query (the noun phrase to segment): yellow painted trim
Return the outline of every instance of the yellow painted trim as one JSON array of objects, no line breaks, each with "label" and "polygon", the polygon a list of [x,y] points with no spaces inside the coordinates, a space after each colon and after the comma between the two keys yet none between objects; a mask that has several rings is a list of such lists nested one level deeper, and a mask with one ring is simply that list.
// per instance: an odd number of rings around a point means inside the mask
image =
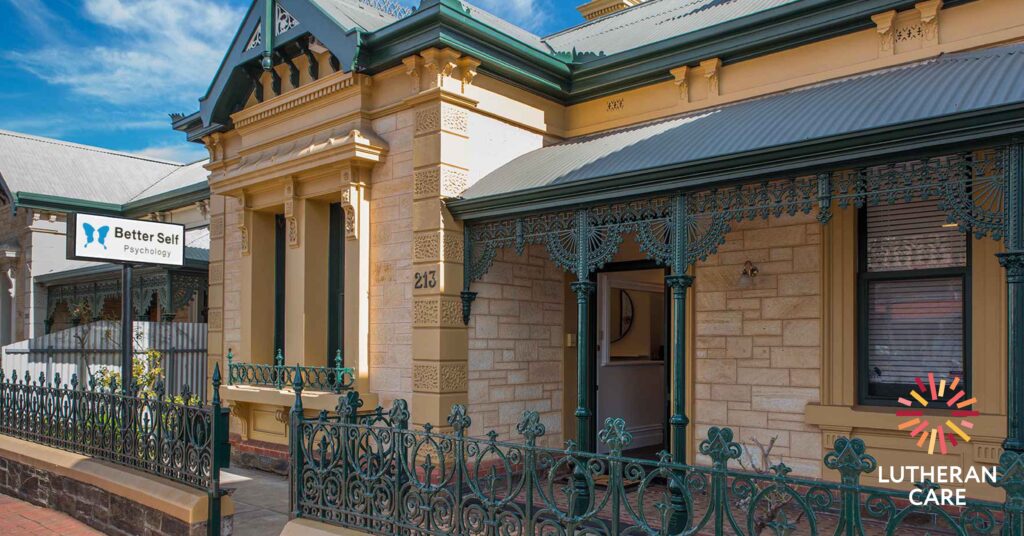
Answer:
[{"label": "yellow painted trim", "polygon": [[[208,496],[205,492],[150,475],[81,455],[6,436],[0,435],[0,457],[97,487],[103,490],[164,513],[191,525],[207,521],[208,515]],[[234,515],[234,503],[229,495],[222,498],[222,516]]]}]

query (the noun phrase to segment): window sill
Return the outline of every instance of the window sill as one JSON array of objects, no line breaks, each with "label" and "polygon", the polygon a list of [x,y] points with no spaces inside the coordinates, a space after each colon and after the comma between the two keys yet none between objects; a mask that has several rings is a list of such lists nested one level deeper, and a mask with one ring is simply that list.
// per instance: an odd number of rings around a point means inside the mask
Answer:
[{"label": "window sill", "polygon": [[[808,404],[805,409],[804,423],[828,430],[857,430],[902,433],[897,426],[908,418],[895,416],[896,407],[864,406],[829,406],[817,404]],[[988,440],[1001,440],[1006,435],[1006,416],[1000,415],[983,414],[971,419],[975,424],[973,436]],[[924,409],[925,415],[946,416],[950,411]]]}]

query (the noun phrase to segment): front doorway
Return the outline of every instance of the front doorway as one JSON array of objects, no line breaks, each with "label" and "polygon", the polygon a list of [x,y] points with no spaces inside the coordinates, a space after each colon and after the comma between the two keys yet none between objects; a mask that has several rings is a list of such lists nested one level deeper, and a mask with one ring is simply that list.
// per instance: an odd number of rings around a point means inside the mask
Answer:
[{"label": "front doorway", "polygon": [[[668,448],[668,368],[669,342],[668,333],[669,303],[664,280],[666,274],[665,269],[646,263],[613,263],[597,274],[597,303],[595,319],[595,381],[596,421],[598,430],[608,417],[623,417],[633,439],[625,455],[640,458],[656,458],[658,452]],[[607,452],[606,448],[597,441],[598,452]]]}]

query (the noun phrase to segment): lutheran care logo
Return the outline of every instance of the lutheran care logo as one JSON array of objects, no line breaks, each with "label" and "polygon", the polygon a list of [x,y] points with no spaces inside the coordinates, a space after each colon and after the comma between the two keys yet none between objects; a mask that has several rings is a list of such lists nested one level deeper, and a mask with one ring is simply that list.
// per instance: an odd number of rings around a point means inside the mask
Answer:
[{"label": "lutheran care logo", "polygon": [[[917,438],[917,447],[924,449],[926,444],[928,455],[934,454],[937,446],[940,454],[947,454],[949,445],[957,446],[959,437],[966,443],[972,441],[966,430],[972,430],[974,425],[969,419],[980,413],[970,408],[977,400],[973,397],[964,399],[967,395],[959,377],[943,378],[937,384],[935,374],[929,372],[927,387],[920,377],[914,379],[917,389],[911,389],[909,395],[913,400],[902,397],[898,399],[900,405],[915,409],[897,410],[896,416],[909,418],[898,426],[898,430],[909,430],[910,438]],[[924,415],[923,408],[936,407],[943,409],[941,403],[949,394],[945,404],[946,408],[955,408],[943,424],[941,416],[931,416],[937,420],[933,425]]]}]

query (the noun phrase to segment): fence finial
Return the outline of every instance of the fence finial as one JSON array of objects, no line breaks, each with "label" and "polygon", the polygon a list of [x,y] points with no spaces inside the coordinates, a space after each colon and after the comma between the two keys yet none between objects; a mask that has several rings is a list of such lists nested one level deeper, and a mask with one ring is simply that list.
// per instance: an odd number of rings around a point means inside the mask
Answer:
[{"label": "fence finial", "polygon": [[278,366],[283,366],[284,362],[284,357],[281,349],[279,348],[275,356],[275,365]]},{"label": "fence finial", "polygon": [[59,372],[54,372],[53,385],[52,383],[53,387],[60,389],[61,385],[61,377]]},{"label": "fence finial", "polygon": [[79,382],[78,376],[77,373],[73,373],[71,377],[70,384],[70,385],[73,390],[77,390]]},{"label": "fence finial", "polygon": [[229,348],[226,358],[227,362],[228,384],[233,386],[232,373],[232,364],[234,356],[231,348]]},{"label": "fence finial", "polygon": [[212,398],[212,405],[219,405],[221,402],[219,393],[219,389],[222,382],[221,378],[221,374],[219,364],[215,362],[215,367],[212,376],[212,387],[213,391]]},{"label": "fence finial", "polygon": [[292,411],[301,416],[303,407],[301,396],[303,389],[303,383],[301,373],[300,365],[296,364],[294,369],[293,388],[295,395],[295,400]]}]

